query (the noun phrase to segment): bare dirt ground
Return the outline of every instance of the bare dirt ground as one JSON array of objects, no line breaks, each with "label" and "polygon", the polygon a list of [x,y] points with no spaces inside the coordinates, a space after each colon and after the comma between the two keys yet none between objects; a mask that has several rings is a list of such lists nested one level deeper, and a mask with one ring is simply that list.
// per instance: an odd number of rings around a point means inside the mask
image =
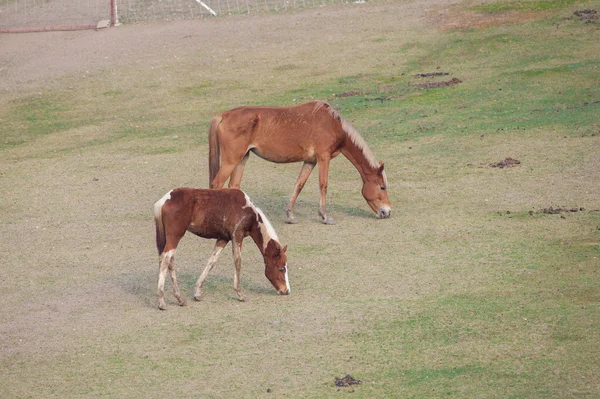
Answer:
[{"label": "bare dirt ground", "polygon": [[[253,38],[246,46],[292,46],[309,47],[316,40],[333,40],[361,19],[377,16],[382,27],[391,27],[397,19],[397,6],[402,6],[402,24],[407,27],[419,22],[433,23],[441,29],[453,29],[516,22],[539,17],[539,13],[506,13],[493,16],[469,12],[459,14],[452,12],[455,5],[466,2],[457,0],[430,0],[416,2],[382,2],[375,6],[363,7],[359,5],[313,9],[294,14],[223,18],[173,22],[161,22],[123,26],[97,31],[54,32],[0,35],[0,92],[4,95],[29,89],[43,88],[54,85],[57,78],[70,75],[84,75],[100,69],[142,64],[146,66],[163,63],[170,58],[190,56],[198,52],[217,52],[221,49],[236,48],[242,37]],[[379,15],[382,8],[390,11]]]}]

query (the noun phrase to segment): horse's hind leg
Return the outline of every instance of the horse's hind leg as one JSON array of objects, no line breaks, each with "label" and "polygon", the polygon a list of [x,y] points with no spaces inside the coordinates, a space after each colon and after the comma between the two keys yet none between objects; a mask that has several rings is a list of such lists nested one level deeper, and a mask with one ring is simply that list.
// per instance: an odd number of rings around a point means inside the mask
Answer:
[{"label": "horse's hind leg", "polygon": [[166,310],[166,305],[164,297],[164,287],[168,265],[170,261],[170,257],[173,250],[166,253],[163,252],[160,256],[159,263],[159,271],[157,292],[158,304],[159,309]]},{"label": "horse's hind leg", "polygon": [[217,174],[211,183],[211,188],[222,188],[227,180],[229,178],[235,167],[235,164],[226,164],[223,162]]},{"label": "horse's hind leg", "polygon": [[230,177],[229,183],[228,187],[240,189],[241,181],[245,165],[249,158],[250,152],[247,152],[239,163],[235,167]]},{"label": "horse's hind leg", "polygon": [[315,165],[314,163],[304,162],[299,175],[293,192],[288,203],[285,208],[286,218],[286,223],[294,224],[297,223],[297,219],[294,217],[293,210],[297,199],[305,184],[313,169]]},{"label": "horse's hind leg", "polygon": [[228,241],[226,240],[217,240],[214,247],[211,255],[204,270],[197,281],[194,288],[194,296],[195,300],[200,301],[201,299],[201,290],[204,282],[207,276],[210,271],[215,265],[221,251],[227,245]]},{"label": "horse's hind leg", "polygon": [[159,309],[164,310],[166,309],[166,303],[164,297],[164,286],[166,278],[167,269],[169,269],[171,273],[171,277],[173,285],[173,289],[176,297],[181,305],[183,305],[181,297],[179,291],[174,271],[174,267],[175,249],[173,248],[161,254],[159,262],[159,272],[157,292],[158,301],[158,305]]}]

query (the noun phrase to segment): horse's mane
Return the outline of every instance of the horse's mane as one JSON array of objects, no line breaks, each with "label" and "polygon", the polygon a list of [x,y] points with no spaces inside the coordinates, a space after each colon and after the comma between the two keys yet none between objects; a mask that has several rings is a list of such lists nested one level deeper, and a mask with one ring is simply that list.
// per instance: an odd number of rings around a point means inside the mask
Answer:
[{"label": "horse's mane", "polygon": [[255,211],[259,214],[261,219],[262,219],[262,224],[264,224],[268,233],[269,238],[275,240],[273,241],[279,242],[279,239],[276,232],[268,219],[261,209],[255,206]]},{"label": "horse's mane", "polygon": [[322,107],[326,108],[330,115],[335,119],[340,122],[342,129],[348,136],[351,140],[362,152],[371,167],[375,169],[379,168],[379,162],[368,146],[364,139],[356,129],[347,121],[328,103],[324,101],[316,101],[313,113],[318,112]]},{"label": "horse's mane", "polygon": [[248,195],[244,193],[248,205],[255,211],[257,218],[257,222],[258,222],[264,237],[266,236],[267,240],[264,240],[264,246],[266,246],[269,238],[279,243],[279,239],[275,230],[266,216],[260,208],[256,207],[250,199]]}]

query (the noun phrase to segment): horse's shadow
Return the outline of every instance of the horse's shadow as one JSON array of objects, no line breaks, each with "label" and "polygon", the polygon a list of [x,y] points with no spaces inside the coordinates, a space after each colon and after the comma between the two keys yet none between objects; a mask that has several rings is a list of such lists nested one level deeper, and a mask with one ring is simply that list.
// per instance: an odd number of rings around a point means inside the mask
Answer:
[{"label": "horse's shadow", "polygon": [[[125,294],[133,297],[143,305],[147,307],[155,308],[157,305],[157,299],[156,295],[157,287],[157,274],[149,272],[147,273],[132,273],[120,275],[118,278],[110,278],[108,283],[116,286]],[[237,301],[238,298],[233,289],[233,268],[230,277],[219,275],[209,275],[204,283],[202,291],[203,296],[225,295],[233,300]],[[177,278],[182,296],[188,304],[195,302],[193,296],[194,290],[194,286],[201,272],[201,269],[196,273],[190,271],[180,272],[177,273]],[[260,295],[276,295],[276,292],[270,287],[265,286],[248,279],[244,280],[242,274],[241,287],[243,292],[247,294]],[[170,306],[176,306],[177,302],[172,293],[171,282],[168,276],[165,282],[165,298]],[[148,269],[157,271],[157,268],[149,268]]]},{"label": "horse's shadow", "polygon": [[[258,207],[262,209],[269,218],[277,220],[286,218],[284,210],[288,200],[287,197],[283,202],[280,195],[268,195],[254,194],[247,192]],[[362,219],[373,219],[373,213],[365,203],[365,207],[357,207],[338,204],[328,202],[327,207],[328,214],[335,219],[335,216],[341,214]],[[312,219],[319,220],[318,211],[319,204],[316,200],[299,198],[294,208],[294,213],[297,218],[301,220]]]}]

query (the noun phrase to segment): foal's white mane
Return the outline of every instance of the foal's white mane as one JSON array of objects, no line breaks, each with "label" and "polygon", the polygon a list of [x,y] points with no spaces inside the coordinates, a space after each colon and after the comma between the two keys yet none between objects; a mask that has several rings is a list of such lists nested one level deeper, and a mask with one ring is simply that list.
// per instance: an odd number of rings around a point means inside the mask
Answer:
[{"label": "foal's white mane", "polygon": [[336,111],[329,103],[322,101],[316,101],[313,113],[315,113],[322,108],[325,107],[331,116],[340,122],[342,126],[342,130],[346,133],[351,140],[362,152],[369,164],[374,169],[379,168],[379,163],[375,156],[368,146],[364,139],[357,130]]},{"label": "foal's white mane", "polygon": [[[257,215],[257,220],[259,224],[263,238],[263,249],[266,248],[268,241],[271,239],[279,243],[279,239],[275,230],[266,216],[262,211],[262,210],[254,205],[247,194],[244,193],[247,202],[246,206],[250,207],[254,210]],[[258,215],[262,221],[260,221]]]}]

